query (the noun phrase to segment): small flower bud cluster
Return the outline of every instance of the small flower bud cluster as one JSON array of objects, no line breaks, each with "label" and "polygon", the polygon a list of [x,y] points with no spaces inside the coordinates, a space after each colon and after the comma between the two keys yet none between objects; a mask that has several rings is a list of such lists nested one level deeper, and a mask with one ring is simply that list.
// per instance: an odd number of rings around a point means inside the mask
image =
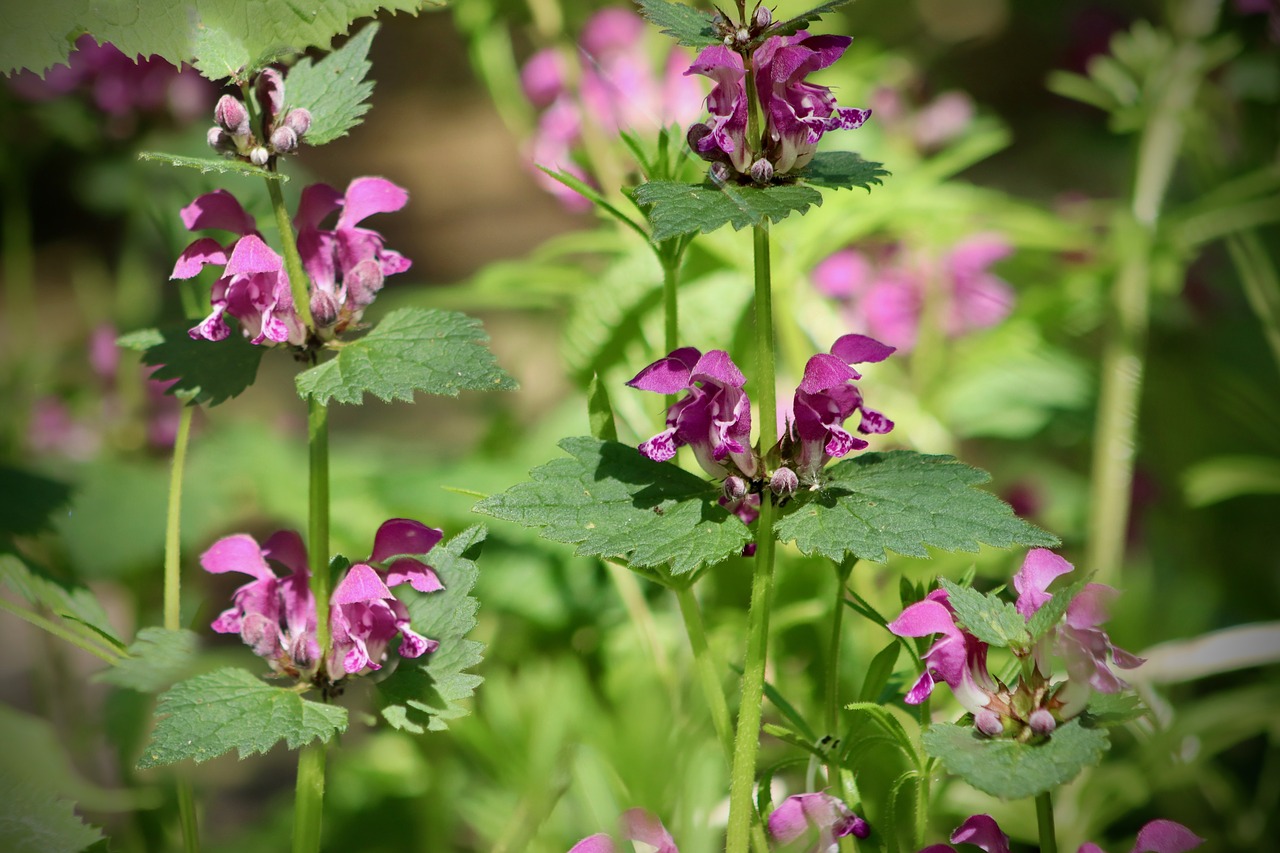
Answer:
[{"label": "small flower bud cluster", "polygon": [[735,23],[723,14],[717,13],[714,18],[713,25],[724,46],[737,50],[747,49],[752,41],[763,35],[773,22],[772,13],[769,8],[758,4],[749,19],[741,23]]},{"label": "small flower bud cluster", "polygon": [[295,152],[311,125],[312,117],[309,111],[303,108],[295,108],[282,112],[284,88],[282,75],[273,69],[268,69],[259,76],[256,93],[261,112],[261,136],[255,134],[249,111],[245,104],[233,95],[223,95],[216,105],[214,113],[215,125],[209,129],[207,139],[209,146],[226,157],[246,161],[263,168],[276,156]]}]

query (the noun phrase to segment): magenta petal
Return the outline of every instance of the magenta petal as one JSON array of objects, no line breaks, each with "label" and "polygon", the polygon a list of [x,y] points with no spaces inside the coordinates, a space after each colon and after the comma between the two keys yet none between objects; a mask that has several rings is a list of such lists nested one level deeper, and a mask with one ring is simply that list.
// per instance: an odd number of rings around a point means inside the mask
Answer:
[{"label": "magenta petal", "polygon": [[353,227],[364,219],[374,214],[397,211],[404,207],[408,200],[408,192],[390,181],[376,177],[362,177],[352,181],[345,194],[345,203],[337,224],[337,229],[341,230]]},{"label": "magenta petal", "polygon": [[767,822],[770,835],[781,843],[786,844],[802,836],[808,831],[809,823],[806,818],[803,803],[799,796],[790,796],[770,814]]},{"label": "magenta petal", "polygon": [[823,353],[819,353],[811,357],[806,364],[803,378],[798,389],[807,394],[818,394],[843,385],[847,382],[861,378],[860,374],[846,363],[842,358]]},{"label": "magenta petal", "polygon": [[283,565],[296,574],[301,575],[309,574],[306,547],[299,533],[291,530],[284,530],[274,534],[265,541],[263,545],[264,556]]},{"label": "magenta petal", "polygon": [[1052,596],[1047,593],[1047,588],[1054,579],[1073,570],[1073,566],[1062,557],[1047,549],[1037,548],[1028,552],[1020,570],[1013,578],[1014,585],[1019,594],[1016,604],[1018,612],[1025,618],[1030,619]]},{"label": "magenta petal", "polygon": [[926,599],[909,606],[892,622],[887,626],[889,631],[897,636],[908,637],[921,637],[939,633],[950,635],[958,634],[952,614],[944,605],[935,600]]},{"label": "magenta petal", "polygon": [[824,295],[836,298],[845,298],[857,296],[872,281],[873,271],[871,264],[864,254],[853,249],[846,249],[829,256],[815,267],[811,275],[816,289]]},{"label": "magenta petal", "polygon": [[609,835],[602,833],[597,833],[581,840],[570,849],[567,853],[616,853],[616,846]]},{"label": "magenta petal", "polygon": [[946,844],[935,844],[922,849],[917,853],[957,853],[954,847]]},{"label": "magenta petal", "polygon": [[676,428],[669,428],[645,441],[637,448],[641,454],[656,462],[666,462],[676,455],[677,446],[675,438]]},{"label": "magenta petal", "polygon": [[694,365],[698,363],[702,353],[695,347],[684,347],[674,351],[644,368],[626,384],[631,387],[663,394],[675,394],[687,388],[691,381],[690,376]]},{"label": "magenta petal", "polygon": [[395,598],[387,586],[373,569],[365,564],[354,564],[332,593],[331,604],[341,605]]},{"label": "magenta petal", "polygon": [[1199,846],[1204,840],[1184,826],[1173,821],[1160,819],[1149,822],[1139,832],[1132,853],[1185,853]]},{"label": "magenta petal", "polygon": [[412,519],[396,518],[384,522],[377,531],[372,553],[369,559],[374,562],[382,562],[394,556],[407,555],[425,555],[442,540],[443,534],[442,529],[432,528]]},{"label": "magenta petal", "polygon": [[402,639],[398,651],[402,658],[416,658],[435,651],[439,648],[439,642],[422,636],[411,630],[407,624],[398,624]]},{"label": "magenta petal", "polygon": [[831,347],[831,353],[851,364],[880,362],[896,351],[895,347],[888,345],[868,336],[857,334],[846,334],[838,339]]},{"label": "magenta petal", "polygon": [[742,388],[746,381],[745,377],[731,359],[728,353],[722,350],[712,350],[703,355],[692,368],[691,378],[695,380],[711,380],[722,385],[737,388]]},{"label": "magenta petal", "polygon": [[295,224],[300,231],[318,228],[319,224],[331,213],[342,207],[344,197],[334,188],[322,182],[308,186],[302,190],[299,200],[297,213],[295,217]]},{"label": "magenta petal", "polygon": [[641,809],[630,809],[619,818],[624,833],[628,838],[657,848],[655,853],[679,853],[673,839],[660,820],[655,816]]},{"label": "magenta petal", "polygon": [[965,843],[972,844],[989,853],[1010,853],[1009,838],[999,827],[995,820],[985,813],[972,816],[953,832],[950,839],[953,843]]},{"label": "magenta petal", "polygon": [[185,248],[179,257],[169,279],[189,279],[200,273],[206,264],[226,265],[227,255],[222,245],[212,238],[202,238],[195,241]]},{"label": "magenta petal", "polygon": [[236,534],[219,540],[201,555],[200,561],[203,568],[211,573],[240,572],[262,580],[273,579],[276,577],[264,558],[263,553],[257,542],[248,534]]},{"label": "magenta petal", "polygon": [[412,558],[403,558],[391,563],[385,574],[385,582],[388,587],[394,587],[407,582],[418,592],[427,593],[443,590],[444,586],[432,568]]},{"label": "magenta petal", "polygon": [[1108,604],[1119,594],[1117,590],[1107,585],[1095,583],[1090,583],[1073,599],[1067,610],[1066,621],[1070,627],[1078,629],[1093,629],[1108,620]]},{"label": "magenta petal", "polygon": [[247,235],[239,240],[235,245],[228,260],[224,271],[226,276],[248,275],[271,272],[280,272],[283,268],[282,258],[256,235]]},{"label": "magenta petal", "polygon": [[935,682],[927,666],[919,678],[903,699],[905,703],[911,705],[918,705],[924,702],[931,694],[935,686]]},{"label": "magenta petal", "polygon": [[229,231],[243,236],[256,232],[256,222],[244,209],[235,197],[223,188],[197,197],[192,203],[181,210],[180,215],[185,226],[192,231],[212,228]]}]

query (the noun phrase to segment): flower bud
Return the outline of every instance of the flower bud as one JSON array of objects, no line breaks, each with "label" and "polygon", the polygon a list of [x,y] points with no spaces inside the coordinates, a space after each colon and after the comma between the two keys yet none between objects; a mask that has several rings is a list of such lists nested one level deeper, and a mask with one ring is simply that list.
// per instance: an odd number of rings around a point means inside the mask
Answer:
[{"label": "flower bud", "polygon": [[249,159],[255,165],[261,167],[265,167],[271,155],[266,148],[262,146],[255,146],[249,153]]},{"label": "flower bud", "polygon": [[334,325],[337,320],[339,308],[337,297],[332,292],[317,288],[312,290],[310,298],[310,310],[316,327],[321,329]]},{"label": "flower bud", "polygon": [[721,162],[715,162],[711,164],[709,171],[709,177],[712,182],[716,184],[723,184],[728,181],[732,173],[728,164]]},{"label": "flower bud", "polygon": [[283,106],[284,92],[284,81],[282,75],[276,70],[272,68],[267,68],[259,75],[256,88],[258,100],[268,120],[274,120]]},{"label": "flower bud", "polygon": [[989,709],[984,709],[975,714],[975,727],[981,733],[990,737],[995,737],[1001,735],[1004,730],[1004,726],[999,714]]},{"label": "flower bud", "polygon": [[1056,727],[1056,721],[1051,713],[1045,709],[1041,708],[1031,713],[1029,720],[1029,724],[1033,732],[1039,735],[1047,735],[1053,732]]},{"label": "flower bud", "polygon": [[298,137],[304,136],[310,128],[312,121],[312,117],[309,111],[304,108],[296,108],[289,111],[284,118],[283,124],[293,130]]},{"label": "flower bud", "polygon": [[238,99],[231,95],[223,95],[219,100],[215,108],[215,121],[221,129],[232,135],[246,135],[249,131],[249,116],[244,104]]},{"label": "flower bud", "polygon": [[858,839],[865,839],[869,837],[871,830],[869,823],[865,819],[855,815],[852,822],[851,830],[851,834]]},{"label": "flower bud", "polygon": [[292,128],[286,125],[282,125],[273,131],[270,138],[271,147],[278,153],[289,153],[295,150],[298,144],[298,135]]},{"label": "flower bud", "polygon": [[774,471],[771,477],[769,487],[774,494],[781,498],[789,497],[798,489],[799,479],[795,472],[784,466]]},{"label": "flower bud", "polygon": [[730,502],[735,502],[741,500],[747,495],[748,489],[747,483],[740,477],[731,475],[726,478],[723,484],[723,490],[724,498]]},{"label": "flower bud", "polygon": [[344,276],[344,283],[347,289],[349,306],[355,309],[362,309],[372,303],[378,291],[382,288],[385,278],[381,268],[375,259],[366,259],[353,266]]},{"label": "flower bud", "polygon": [[235,153],[236,149],[235,141],[225,130],[215,125],[208,130],[207,141],[210,147],[219,154],[230,154]]},{"label": "flower bud", "polygon": [[761,5],[756,8],[753,18],[753,24],[756,31],[758,32],[762,31],[772,23],[772,17],[770,9],[763,5]]},{"label": "flower bud", "polygon": [[767,184],[774,178],[774,166],[765,158],[760,158],[750,167],[750,174],[754,182],[761,184]]}]

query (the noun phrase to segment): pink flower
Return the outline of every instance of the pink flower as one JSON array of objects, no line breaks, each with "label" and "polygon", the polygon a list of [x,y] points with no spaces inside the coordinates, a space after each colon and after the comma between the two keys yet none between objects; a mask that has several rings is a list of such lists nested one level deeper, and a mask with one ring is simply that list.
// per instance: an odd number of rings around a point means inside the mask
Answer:
[{"label": "pink flower", "polygon": [[769,815],[768,826],[770,835],[783,844],[788,844],[812,833],[815,837],[814,843],[806,849],[806,853],[833,853],[839,848],[839,839],[851,835],[860,839],[866,839],[870,833],[870,827],[867,821],[855,814],[840,800],[825,793],[817,792],[790,796]]},{"label": "pink flower", "polygon": [[[1173,821],[1158,819],[1148,823],[1141,828],[1130,853],[1187,853],[1202,844],[1204,840],[1184,826]],[[987,853],[1009,853],[1010,847],[1009,839],[990,815],[978,814],[967,819],[950,837],[952,844],[963,843],[974,845]],[[956,853],[955,848],[945,844],[937,844],[922,849],[918,853]],[[1098,846],[1090,841],[1078,847],[1077,853],[1106,853]]]},{"label": "pink flower", "polygon": [[[631,809],[624,813],[619,820],[622,837],[627,840],[638,841],[653,848],[653,853],[679,853],[672,837],[657,817],[640,809]],[[573,846],[567,853],[619,853],[611,835],[599,833],[583,839]]]}]

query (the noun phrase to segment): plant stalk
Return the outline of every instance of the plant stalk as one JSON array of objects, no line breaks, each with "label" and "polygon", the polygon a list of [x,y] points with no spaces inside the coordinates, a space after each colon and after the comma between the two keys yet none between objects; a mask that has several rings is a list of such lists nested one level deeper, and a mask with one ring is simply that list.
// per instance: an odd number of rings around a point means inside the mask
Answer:
[{"label": "plant stalk", "polygon": [[719,666],[713,657],[708,643],[702,615],[696,598],[689,587],[679,587],[675,591],[693,654],[696,669],[716,734],[722,745],[727,760],[731,761],[734,753],[733,744],[732,724],[723,688],[718,674]]},{"label": "plant stalk", "polygon": [[285,264],[295,308],[304,325],[309,329],[315,327],[310,307],[308,280],[305,274],[297,247],[296,239],[278,180],[266,179],[276,223],[280,236]]},{"label": "plant stalk", "polygon": [[331,581],[329,563],[329,435],[327,406],[310,397],[308,402],[309,486],[308,548],[311,588],[316,603],[317,639],[321,654],[321,669],[328,655],[330,643],[329,606]]},{"label": "plant stalk", "polygon": [[1050,793],[1046,791],[1036,796],[1035,800],[1041,853],[1057,853],[1057,846],[1053,810]]},{"label": "plant stalk", "polygon": [[[752,798],[758,752],[774,569],[775,541],[773,526],[775,510],[770,494],[762,499],[756,538],[746,652],[731,774],[729,818],[726,845],[726,853],[740,853],[747,850],[754,814]],[[769,231],[767,223],[754,227],[756,379],[759,396],[759,444],[761,456],[766,456],[777,443],[775,357],[772,306]]]},{"label": "plant stalk", "polygon": [[323,800],[325,785],[325,765],[327,746],[324,742],[315,742],[303,748],[299,751],[292,846],[293,853],[317,853],[320,849],[323,818]]},{"label": "plant stalk", "polygon": [[195,405],[184,405],[181,410],[174,445],[168,496],[164,564],[163,617],[165,630],[176,631],[181,627],[180,597],[181,589],[181,568],[180,545],[183,475],[193,413]]}]

